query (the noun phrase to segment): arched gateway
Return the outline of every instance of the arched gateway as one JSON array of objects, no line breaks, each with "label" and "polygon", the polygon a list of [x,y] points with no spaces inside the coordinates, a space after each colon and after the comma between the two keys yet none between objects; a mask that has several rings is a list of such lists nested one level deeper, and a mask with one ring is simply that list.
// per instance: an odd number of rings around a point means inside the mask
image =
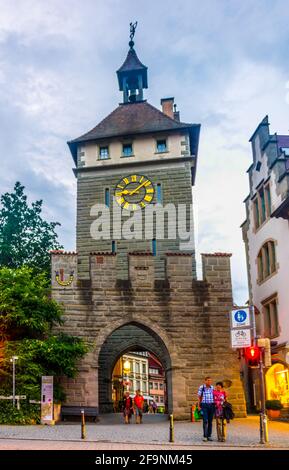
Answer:
[{"label": "arched gateway", "polygon": [[195,183],[200,129],[200,125],[181,121],[173,98],[161,98],[161,111],[144,100],[144,90],[148,88],[147,69],[138,58],[131,39],[126,60],[117,72],[119,88],[123,93],[123,102],[90,131],[68,143],[75,165],[74,172],[77,178],[77,253],[53,252],[52,257],[52,296],[65,306],[65,322],[61,329],[83,338],[90,344],[90,351],[79,365],[79,373],[75,379],[63,381],[67,395],[67,405],[78,410],[85,405],[96,412],[110,407],[110,383],[113,364],[122,353],[134,348],[148,348],[160,357],[167,373],[170,411],[178,418],[189,418],[191,405],[196,402],[196,392],[205,375],[211,375],[214,380],[231,380],[230,398],[237,416],[245,416],[245,404],[237,356],[230,347],[229,312],[233,305],[230,271],[230,254],[203,254],[203,281],[197,281],[194,239],[192,187]]},{"label": "arched gateway", "polygon": [[117,361],[121,356],[130,351],[148,351],[156,355],[161,362],[165,371],[167,391],[167,398],[168,412],[172,412],[173,408],[172,399],[172,379],[171,381],[172,369],[171,360],[169,350],[160,336],[150,327],[143,323],[135,322],[130,322],[114,330],[105,340],[99,352],[98,360],[99,368],[99,376],[98,380],[99,386],[99,408],[100,412],[108,412],[112,411],[112,372]]}]

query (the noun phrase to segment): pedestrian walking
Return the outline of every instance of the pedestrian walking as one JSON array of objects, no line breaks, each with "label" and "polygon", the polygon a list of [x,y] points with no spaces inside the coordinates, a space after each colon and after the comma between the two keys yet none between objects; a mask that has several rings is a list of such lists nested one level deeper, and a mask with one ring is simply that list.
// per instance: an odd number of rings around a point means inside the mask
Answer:
[{"label": "pedestrian walking", "polygon": [[157,406],[158,407],[156,402],[154,400],[152,405],[153,411],[154,415],[155,414],[157,410]]},{"label": "pedestrian walking", "polygon": [[212,441],[212,424],[215,411],[214,396],[213,391],[214,393],[214,388],[212,385],[212,380],[208,375],[205,379],[204,384],[199,387],[198,394],[198,407],[200,411],[201,409],[203,420],[203,441]]},{"label": "pedestrian walking", "polygon": [[125,394],[123,401],[123,414],[125,422],[125,424],[129,424],[130,422],[131,417],[133,413],[133,404],[132,399],[130,396],[129,392],[128,390]]},{"label": "pedestrian walking", "polygon": [[222,382],[217,382],[216,387],[213,393],[214,397],[215,409],[216,424],[217,434],[218,441],[223,442],[226,440],[227,422],[224,416],[224,410],[223,406],[226,400],[228,395],[226,391],[224,390]]},{"label": "pedestrian walking", "polygon": [[144,399],[140,392],[140,390],[137,390],[134,399],[134,409],[136,417],[136,424],[141,424],[142,422],[143,409],[144,403]]}]

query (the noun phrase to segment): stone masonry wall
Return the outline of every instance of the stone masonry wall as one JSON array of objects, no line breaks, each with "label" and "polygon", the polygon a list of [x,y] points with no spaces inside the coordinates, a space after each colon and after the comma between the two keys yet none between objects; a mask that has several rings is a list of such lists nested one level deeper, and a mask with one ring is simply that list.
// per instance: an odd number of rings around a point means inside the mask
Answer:
[{"label": "stone masonry wall", "polygon": [[[125,175],[143,173],[154,183],[155,188],[159,182],[162,186],[163,206],[173,201],[175,205],[186,204],[186,219],[189,220],[190,208],[192,201],[191,171],[189,163],[181,163],[176,167],[163,169],[153,168],[127,170],[123,169],[112,174],[87,173],[78,175],[77,188],[77,240],[78,262],[78,279],[89,279],[89,253],[95,251],[111,251],[114,237],[112,227],[112,215],[110,219],[111,225],[111,239],[96,240],[92,238],[90,232],[91,224],[97,218],[90,215],[91,208],[96,204],[104,204],[105,187],[110,190],[110,201],[112,205],[112,197],[117,184]],[[128,262],[127,255],[128,251],[152,251],[152,239],[146,239],[143,230],[141,239],[116,240],[116,247],[118,255],[116,265],[118,278],[128,279]],[[165,239],[157,239],[157,255],[155,259],[155,270],[157,278],[165,278],[165,252],[170,251],[179,251],[179,238],[167,239],[165,234]],[[196,277],[195,255],[191,259],[193,276]],[[156,203],[156,191],[153,199]],[[122,223],[128,219],[123,217]],[[189,224],[186,229],[189,230]],[[193,248],[191,252],[195,253]]]},{"label": "stone masonry wall", "polygon": [[[65,306],[65,322],[61,329],[68,333],[84,338],[90,344],[91,349],[79,366],[79,375],[73,380],[63,380],[67,395],[67,404],[71,406],[100,406],[99,396],[103,402],[111,401],[109,386],[104,387],[104,382],[109,383],[111,370],[115,361],[129,348],[135,346],[152,348],[156,341],[159,346],[159,353],[166,369],[170,409],[177,419],[189,418],[191,405],[196,402],[197,389],[207,374],[215,380],[232,380],[229,395],[237,416],[246,416],[243,388],[240,379],[239,363],[236,354],[230,348],[229,312],[232,307],[232,296],[229,254],[202,254],[204,281],[196,281],[191,275],[191,256],[180,253],[167,253],[166,258],[166,278],[161,280],[154,278],[155,258],[147,253],[129,253],[129,279],[125,280],[118,279],[116,270],[117,256],[109,253],[95,253],[90,255],[90,280],[77,279],[76,271],[72,286],[63,287],[55,282],[55,272],[64,262],[66,272],[75,267],[76,260],[75,255],[56,253],[52,255],[52,296]],[[135,336],[135,340],[128,335],[129,325],[138,332]]]}]

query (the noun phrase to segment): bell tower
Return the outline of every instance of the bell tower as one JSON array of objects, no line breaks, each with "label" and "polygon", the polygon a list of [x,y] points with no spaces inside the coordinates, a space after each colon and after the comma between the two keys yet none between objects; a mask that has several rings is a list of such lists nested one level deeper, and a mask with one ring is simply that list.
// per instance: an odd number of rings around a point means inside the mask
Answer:
[{"label": "bell tower", "polygon": [[148,88],[147,73],[147,67],[141,63],[134,49],[134,43],[133,39],[137,25],[137,22],[133,23],[130,23],[130,33],[129,50],[126,58],[123,64],[117,72],[119,88],[123,93],[123,103],[136,102],[143,101],[143,89]]},{"label": "bell tower", "polygon": [[[123,92],[123,102],[92,129],[79,137],[68,142],[75,164],[74,172],[77,178],[77,227],[78,279],[89,279],[90,253],[101,252],[117,254],[117,274],[120,279],[127,279],[129,274],[128,255],[132,252],[151,252],[155,258],[155,271],[158,279],[165,279],[166,252],[188,252],[192,254],[192,272],[196,277],[192,197],[192,187],[195,181],[200,125],[181,121],[179,115],[174,109],[174,97],[161,98],[161,109],[156,108],[144,99],[143,91],[148,88],[148,69],[139,59],[134,48],[134,38],[136,23],[131,23],[129,49],[124,63],[117,71],[119,89]],[[122,213],[117,215],[116,206]]]}]

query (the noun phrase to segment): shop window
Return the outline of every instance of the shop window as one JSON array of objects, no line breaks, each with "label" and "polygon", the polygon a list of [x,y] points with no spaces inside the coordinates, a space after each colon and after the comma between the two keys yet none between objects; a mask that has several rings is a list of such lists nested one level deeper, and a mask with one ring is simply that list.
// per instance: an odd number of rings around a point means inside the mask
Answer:
[{"label": "shop window", "polygon": [[280,400],[284,407],[289,408],[289,385],[288,368],[284,364],[278,363],[271,366],[267,372],[265,377],[266,381],[266,398],[269,400]]}]

